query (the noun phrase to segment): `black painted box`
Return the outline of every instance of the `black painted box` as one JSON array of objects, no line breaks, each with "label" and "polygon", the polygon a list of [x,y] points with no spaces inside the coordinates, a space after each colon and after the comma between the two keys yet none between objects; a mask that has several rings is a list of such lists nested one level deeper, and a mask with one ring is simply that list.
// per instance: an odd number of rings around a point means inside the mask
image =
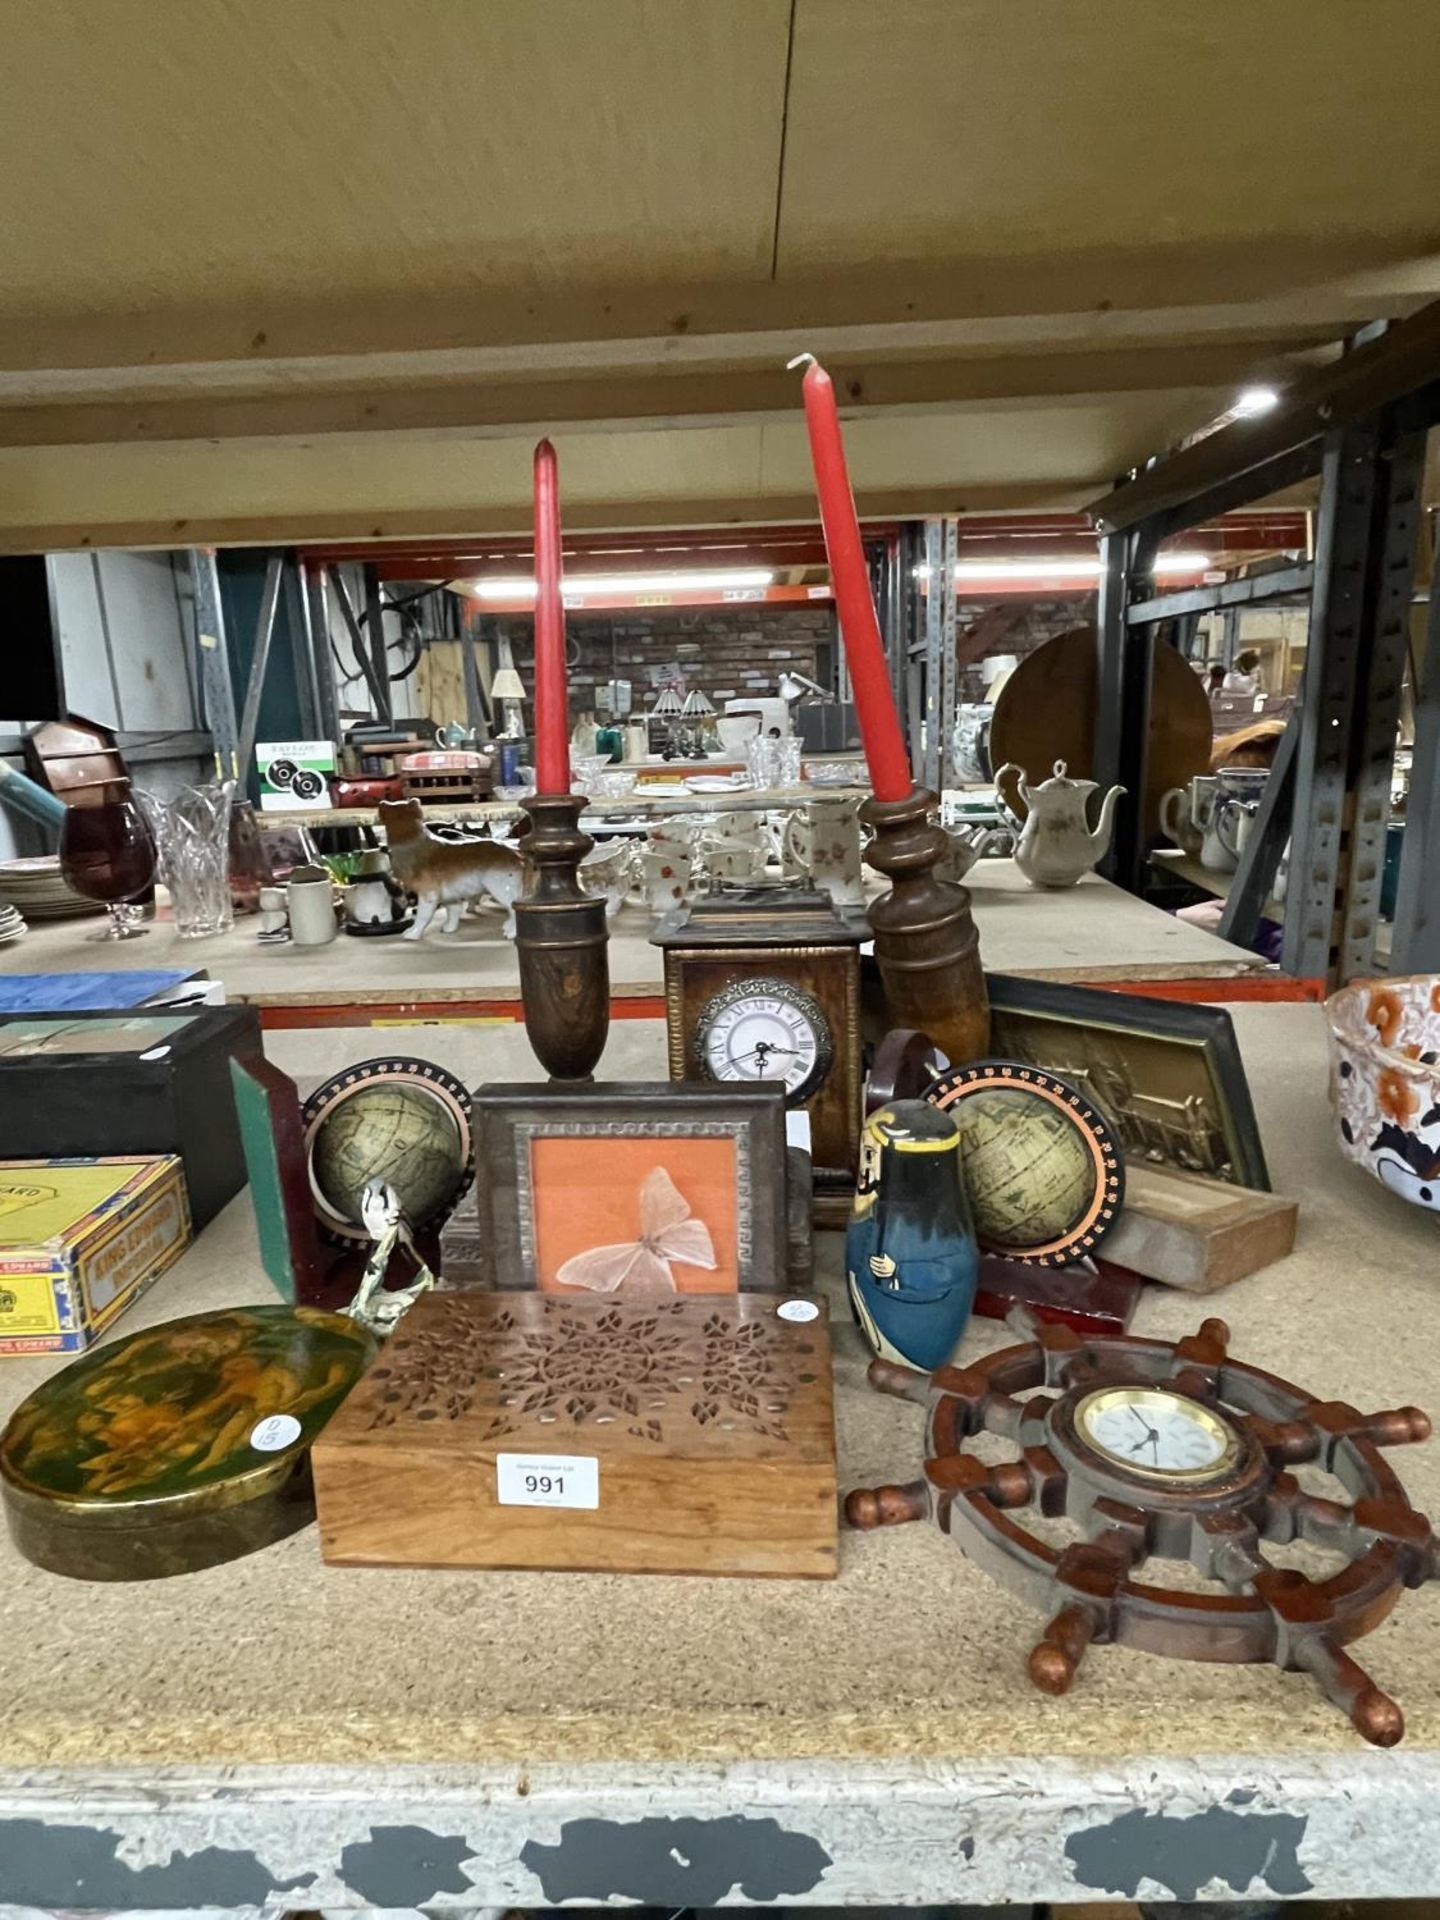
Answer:
[{"label": "black painted box", "polygon": [[263,1057],[259,1015],[252,1006],[139,1010],[110,1013],[0,1014],[0,1158],[177,1153],[183,1165],[193,1223],[197,1232],[245,1185],[247,1176],[230,1076],[229,1059]]}]

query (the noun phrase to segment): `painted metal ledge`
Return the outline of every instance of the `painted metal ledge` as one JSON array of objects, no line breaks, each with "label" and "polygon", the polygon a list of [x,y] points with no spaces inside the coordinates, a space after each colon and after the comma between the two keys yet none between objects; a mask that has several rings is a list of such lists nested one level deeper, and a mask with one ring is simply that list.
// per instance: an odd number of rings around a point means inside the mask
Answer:
[{"label": "painted metal ledge", "polygon": [[130,1772],[65,1769],[0,1773],[0,1907],[91,1909],[255,1908],[279,1900],[309,1907],[455,1908],[641,1902],[654,1905],[1083,1902],[1110,1896],[1175,1899],[1404,1897],[1431,1893],[1440,1881],[1440,1754],[1360,1751],[1343,1755],[1136,1757],[1118,1766],[1035,1759],[965,1763],[659,1765],[562,1768],[254,1768]]}]

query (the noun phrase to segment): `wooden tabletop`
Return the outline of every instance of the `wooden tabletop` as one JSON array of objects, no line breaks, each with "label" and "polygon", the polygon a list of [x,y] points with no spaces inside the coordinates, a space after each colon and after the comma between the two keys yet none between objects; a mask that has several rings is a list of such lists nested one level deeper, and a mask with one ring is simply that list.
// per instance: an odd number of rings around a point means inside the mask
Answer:
[{"label": "wooden tabletop", "polygon": [[[518,1002],[517,962],[497,911],[468,916],[453,936],[433,928],[422,942],[341,936],[325,947],[260,946],[254,918],[241,918],[229,935],[182,943],[169,923],[158,924],[146,937],[125,943],[95,942],[93,920],[39,923],[18,943],[0,950],[0,972],[49,972],[105,968],[194,966],[223,982],[230,998],[269,1008],[357,1007],[384,1010],[480,1001]],[[992,970],[1063,980],[1220,979],[1263,971],[1262,959],[1154,908],[1092,874],[1072,889],[1031,889],[1010,860],[983,860],[968,877],[984,962]],[[662,955],[650,944],[651,916],[640,907],[626,907],[611,925],[610,966],[612,996],[618,1001],[653,998],[663,991]]]},{"label": "wooden tabletop", "polygon": [[[1440,1885],[1440,1588],[1403,1594],[1390,1621],[1353,1650],[1408,1716],[1405,1744],[1385,1754],[1367,1749],[1304,1674],[1160,1660],[1119,1648],[1095,1647],[1065,1699],[1035,1693],[1023,1664],[1041,1623],[927,1524],[843,1536],[835,1582],[334,1569],[321,1564],[313,1528],[234,1564],[142,1587],[68,1584],[0,1551],[6,1620],[0,1678],[0,1902],[44,1906],[346,1905],[536,1905],[627,1896],[654,1904],[1083,1901],[1115,1894],[1151,1898],[1418,1895]],[[1217,1310],[1230,1322],[1235,1356],[1364,1409],[1413,1402],[1440,1412],[1440,1349],[1431,1337],[1437,1223],[1342,1160],[1330,1132],[1323,1014],[1304,1005],[1234,1011],[1275,1183],[1303,1200],[1296,1252],[1205,1304],[1153,1287],[1142,1298],[1135,1330],[1174,1339]],[[834,1298],[840,1486],[910,1479],[920,1463],[920,1411],[865,1387],[863,1352],[836,1293],[841,1242],[822,1234],[819,1264]],[[273,1298],[255,1262],[253,1228],[243,1195],[120,1325],[125,1330],[210,1306]],[[416,1032],[398,1042],[496,1080],[530,1071],[522,1030]],[[272,1035],[271,1053],[286,1069],[313,1077],[365,1052],[365,1033]],[[607,1078],[663,1073],[661,1024],[632,1020],[612,1031]],[[1440,1510],[1440,1441],[1390,1456],[1419,1508]],[[0,1399],[18,1401],[54,1364],[0,1361]],[[991,1322],[967,1331],[961,1361],[1015,1338]]]},{"label": "wooden tabletop", "polygon": [[[681,814],[794,810],[829,797],[861,799],[871,791],[867,784],[802,783],[797,786],[757,789],[746,786],[722,792],[696,792],[685,786],[685,778],[730,777],[736,763],[719,763],[708,770],[697,764],[686,773],[651,770],[643,776],[645,789],[614,797],[591,797],[585,815],[586,829],[615,820],[677,816]],[[375,826],[379,819],[377,807],[266,809],[260,817],[265,824],[292,826]],[[426,819],[453,824],[470,821],[492,823],[520,820],[523,802],[519,799],[494,798],[488,801],[426,804]]]}]

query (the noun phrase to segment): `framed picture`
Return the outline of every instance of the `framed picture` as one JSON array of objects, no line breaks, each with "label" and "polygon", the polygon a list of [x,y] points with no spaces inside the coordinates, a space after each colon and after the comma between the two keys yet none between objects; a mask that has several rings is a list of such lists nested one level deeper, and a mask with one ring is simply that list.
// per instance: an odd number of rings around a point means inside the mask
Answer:
[{"label": "framed picture", "polygon": [[539,1084],[482,1089],[474,1098],[478,1232],[488,1286],[605,1298],[785,1290],[787,1286],[786,1142],[783,1094],[778,1087],[740,1088],[668,1083],[608,1083],[582,1091]]},{"label": "framed picture", "polygon": [[1229,1013],[1220,1008],[989,973],[993,1052],[1044,1068],[1076,1084],[1110,1120],[1126,1155],[1263,1191],[1271,1188],[1250,1093]]},{"label": "framed picture", "polygon": [[264,852],[277,882],[282,881],[295,867],[316,864],[319,858],[310,828],[300,823],[278,822],[257,816],[257,827]]}]

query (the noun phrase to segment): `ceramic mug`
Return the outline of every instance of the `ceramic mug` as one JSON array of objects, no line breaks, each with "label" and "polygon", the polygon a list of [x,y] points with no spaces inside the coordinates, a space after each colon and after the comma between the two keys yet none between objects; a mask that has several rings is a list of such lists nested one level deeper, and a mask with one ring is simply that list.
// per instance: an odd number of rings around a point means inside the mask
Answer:
[{"label": "ceramic mug", "polygon": [[726,841],[713,841],[703,849],[703,860],[706,873],[710,880],[728,880],[741,881],[754,879],[763,863],[758,849],[751,845]]},{"label": "ceramic mug", "polygon": [[787,823],[783,844],[784,865],[787,874],[808,876],[814,885],[829,893],[835,906],[864,906],[865,898],[861,859],[861,840],[855,799],[813,800],[803,812],[793,813]]},{"label": "ceramic mug", "polygon": [[642,856],[642,880],[645,904],[654,915],[665,914],[684,904],[689,895],[692,873],[692,862],[689,849],[681,843],[672,842],[663,844],[653,843],[646,848]]},{"label": "ceramic mug", "polygon": [[762,811],[718,813],[704,817],[696,845],[703,850],[718,846],[730,849],[743,846],[751,850],[754,876],[760,878],[766,865],[781,860],[781,830],[774,817]]},{"label": "ceramic mug", "polygon": [[1227,799],[1217,808],[1216,819],[1217,832],[1224,846],[1238,858],[1243,854],[1257,822],[1260,802],[1253,799]]},{"label": "ceramic mug", "polygon": [[293,870],[285,888],[292,942],[297,945],[326,945],[337,937],[338,930],[333,883],[327,870],[316,867],[303,867]]},{"label": "ceramic mug", "polygon": [[1225,809],[1225,803],[1219,803],[1210,808],[1199,854],[1199,864],[1209,872],[1233,872],[1237,865],[1237,855],[1221,833],[1221,823]]},{"label": "ceramic mug", "polygon": [[1203,830],[1196,825],[1191,790],[1187,787],[1175,787],[1166,791],[1161,800],[1159,811],[1159,822],[1162,832],[1192,857],[1198,854],[1203,840]]},{"label": "ceramic mug", "polygon": [[705,820],[705,832],[708,837],[760,847],[765,843],[764,814],[758,811],[737,812],[731,811],[710,815]]},{"label": "ceramic mug", "polygon": [[1218,774],[1209,777],[1213,782],[1200,856],[1200,865],[1211,871],[1234,871],[1238,862],[1239,843],[1234,829],[1228,828],[1228,818],[1233,809],[1246,803],[1257,803],[1268,779],[1268,769],[1220,769]]},{"label": "ceramic mug", "polygon": [[1269,768],[1223,767],[1214,777],[1217,783],[1216,799],[1259,800],[1269,780]]}]

